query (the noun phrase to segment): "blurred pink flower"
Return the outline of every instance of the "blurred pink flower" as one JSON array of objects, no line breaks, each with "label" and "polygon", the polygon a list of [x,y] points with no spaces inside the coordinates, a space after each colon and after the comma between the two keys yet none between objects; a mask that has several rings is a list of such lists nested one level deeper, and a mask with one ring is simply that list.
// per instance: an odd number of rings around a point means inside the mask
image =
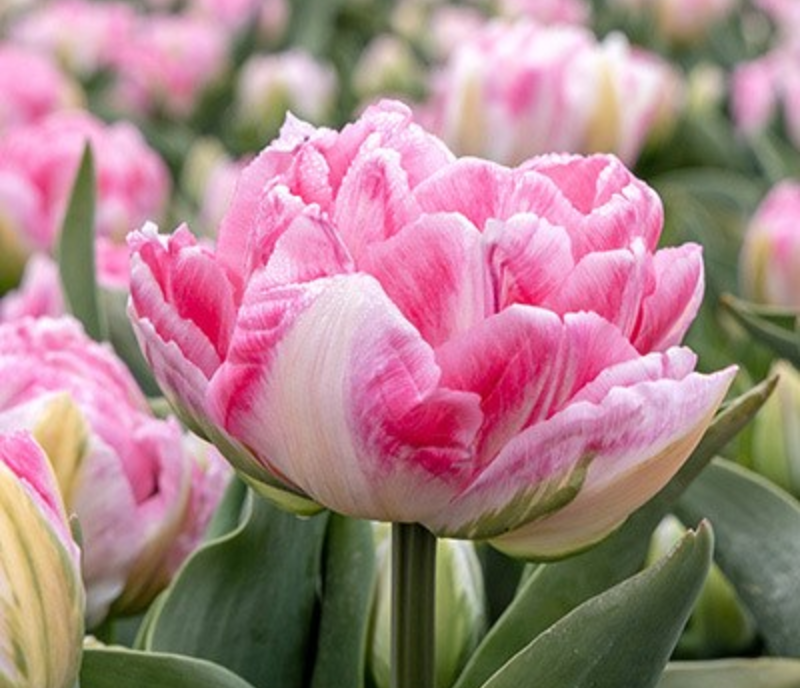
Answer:
[{"label": "blurred pink flower", "polygon": [[0,136],[4,135],[12,128],[33,123],[41,120],[51,113],[80,106],[83,101],[83,94],[79,85],[69,77],[52,61],[48,57],[28,48],[6,42],[0,45],[0,128]]},{"label": "blurred pink flower", "polygon": [[591,16],[591,6],[587,0],[500,0],[499,6],[501,14],[512,17],[526,17],[542,24],[556,24],[560,23],[575,24],[587,24]]},{"label": "blurred pink flower", "polygon": [[84,551],[83,574],[87,589],[87,621],[90,627],[100,622],[112,608],[118,613],[138,612],[162,589],[190,549],[196,545],[223,490],[228,475],[214,450],[192,446],[174,419],[156,420],[126,367],[108,347],[91,341],[72,319],[26,318],[0,325],[0,375],[5,381],[0,396],[0,430],[30,430],[46,451],[54,469],[67,508],[77,514],[81,524]]},{"label": "blurred pink flower", "polygon": [[57,266],[53,260],[45,254],[37,253],[28,260],[21,283],[16,289],[0,297],[0,323],[21,319],[25,317],[57,317],[66,314],[65,303]]},{"label": "blurred pink flower", "polygon": [[421,523],[440,536],[483,539],[514,553],[550,557],[583,547],[605,536],[670,480],[700,438],[733,377],[733,369],[707,375],[694,372],[695,354],[678,346],[703,297],[701,247],[693,245],[657,250],[663,211],[657,195],[612,156],[544,156],[512,169],[474,158],[456,159],[443,143],[412,122],[410,110],[398,103],[382,102],[338,133],[289,118],[280,135],[243,173],[214,249],[200,245],[185,226],[169,237],[157,235],[153,225],[133,234],[130,315],[161,388],[186,421],[217,442],[231,462],[274,499],[299,510],[314,510],[314,502],[354,517]]},{"label": "blurred pink flower", "polygon": [[49,252],[54,249],[84,146],[89,141],[93,150],[97,180],[96,231],[100,243],[122,244],[127,233],[147,220],[160,217],[165,210],[170,188],[170,179],[166,166],[133,125],[123,122],[107,125],[84,110],[55,114],[36,124],[18,128],[0,140],[0,216],[6,220],[6,231],[16,235],[19,241],[30,250]]},{"label": "blurred pink flower", "polygon": [[755,60],[737,65],[731,77],[731,107],[734,123],[745,136],[756,136],[776,120],[780,107],[787,136],[796,148],[800,150],[800,43],[793,45],[784,45]]},{"label": "blurred pink flower", "polygon": [[124,2],[98,2],[90,0],[56,0],[36,7],[11,25],[10,34],[12,40],[30,46],[60,62],[69,71],[82,77],[87,77],[111,66],[115,51],[128,41],[135,22],[136,15],[132,6]]},{"label": "blurred pink flower", "polygon": [[744,239],[740,260],[740,285],[745,297],[757,302],[800,310],[800,205],[800,182],[792,180],[780,183],[771,190],[759,206],[750,222]]},{"label": "blurred pink flower", "polygon": [[333,67],[316,59],[308,52],[296,49],[280,53],[255,53],[246,60],[238,73],[235,91],[234,113],[237,127],[250,133],[263,145],[276,134],[288,110],[297,116],[319,124],[325,122],[332,114],[337,93],[338,80]]},{"label": "blurred pink flower", "polygon": [[433,97],[421,113],[428,126],[458,153],[483,156],[505,164],[515,164],[532,155],[548,152],[616,153],[626,164],[634,164],[648,138],[655,137],[675,119],[682,102],[682,81],[671,65],[652,54],[631,48],[622,34],[610,34],[599,44],[589,30],[573,26],[542,27],[531,22],[519,21],[512,24],[494,21],[481,34],[459,47],[433,83]]},{"label": "blurred pink flower", "polygon": [[114,70],[116,81],[111,99],[115,107],[134,116],[147,116],[157,113],[184,119],[194,111],[205,91],[226,73],[229,66],[229,33],[222,24],[209,18],[189,15],[153,14],[141,16],[129,40],[116,48]]}]

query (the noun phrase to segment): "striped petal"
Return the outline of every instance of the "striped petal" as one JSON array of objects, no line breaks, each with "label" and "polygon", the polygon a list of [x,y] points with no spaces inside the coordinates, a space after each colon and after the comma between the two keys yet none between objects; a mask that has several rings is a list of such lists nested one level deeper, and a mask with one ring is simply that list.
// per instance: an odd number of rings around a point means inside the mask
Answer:
[{"label": "striped petal", "polygon": [[480,234],[472,224],[457,214],[425,215],[398,235],[387,241],[373,246],[363,263],[369,273],[376,277],[391,300],[417,329],[428,343],[435,347],[483,320],[491,308],[491,293]]},{"label": "striped petal", "polygon": [[361,274],[319,280],[303,285],[261,289],[258,277],[253,279],[245,296],[228,359],[213,378],[209,392],[211,413],[229,434],[249,447],[272,473],[324,505],[348,515],[381,520],[417,521],[451,498],[471,469],[473,440],[481,419],[477,395],[441,388],[432,350],[389,300],[374,278]]},{"label": "striped petal", "polygon": [[[448,509],[426,523],[439,535],[491,539],[494,545],[515,555],[546,558],[560,556],[598,541],[621,524],[628,515],[648,500],[674,475],[701,437],[726,392],[735,371],[730,369],[709,376],[691,373],[681,378],[644,379],[633,383],[628,374],[629,387],[613,387],[599,403],[576,401],[545,421],[519,434]],[[661,373],[683,370],[658,354],[651,355],[662,359]]]}]

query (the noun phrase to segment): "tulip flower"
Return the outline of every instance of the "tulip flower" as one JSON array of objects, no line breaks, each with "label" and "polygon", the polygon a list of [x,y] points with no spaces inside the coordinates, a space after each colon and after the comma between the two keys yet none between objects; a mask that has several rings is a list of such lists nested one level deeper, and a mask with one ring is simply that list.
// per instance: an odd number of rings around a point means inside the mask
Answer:
[{"label": "tulip flower", "polygon": [[759,303],[800,310],[800,227],[796,221],[800,210],[800,184],[792,181],[784,181],[774,187],[760,204],[747,227],[740,256],[740,284],[744,296]]},{"label": "tulip flower", "polygon": [[667,483],[699,441],[732,380],[733,368],[707,375],[694,372],[695,354],[678,345],[701,303],[703,276],[700,247],[689,245],[657,250],[663,211],[657,195],[612,156],[543,156],[512,169],[473,158],[456,159],[443,143],[415,124],[407,107],[388,101],[372,107],[341,133],[289,119],[278,138],[245,169],[213,250],[199,243],[185,227],[162,237],[151,224],[129,238],[132,254],[130,315],[158,382],[183,419],[216,443],[249,482],[293,508],[311,510],[317,504],[357,518],[421,524],[438,536],[486,540],[516,555],[555,557],[601,540]]},{"label": "tulip flower", "polygon": [[0,376],[6,381],[0,394],[0,432],[23,430],[31,432],[46,452],[55,472],[65,505],[80,520],[83,539],[83,575],[87,590],[87,624],[93,628],[110,613],[134,613],[144,608],[165,585],[201,537],[227,480],[227,467],[216,453],[184,435],[174,418],[159,420],[150,414],[147,402],[123,363],[105,346],[92,342],[71,319],[25,318],[0,325]]},{"label": "tulip flower", "polygon": [[0,437],[0,549],[0,599],[3,605],[2,624],[0,631],[0,684],[13,688],[73,688],[79,668],[83,635],[84,592],[80,575],[80,552],[72,539],[65,512],[52,471],[42,450],[27,433],[2,433]]},{"label": "tulip flower", "polygon": [[517,164],[529,156],[553,151],[577,153],[605,152],[617,154],[626,164],[633,164],[648,141],[657,140],[676,118],[682,102],[682,82],[673,68],[655,54],[632,48],[623,34],[611,33],[600,43],[588,29],[568,25],[544,27],[529,21],[495,22],[461,44],[433,81],[431,99],[421,110],[431,129],[460,155],[479,155],[504,164]]}]

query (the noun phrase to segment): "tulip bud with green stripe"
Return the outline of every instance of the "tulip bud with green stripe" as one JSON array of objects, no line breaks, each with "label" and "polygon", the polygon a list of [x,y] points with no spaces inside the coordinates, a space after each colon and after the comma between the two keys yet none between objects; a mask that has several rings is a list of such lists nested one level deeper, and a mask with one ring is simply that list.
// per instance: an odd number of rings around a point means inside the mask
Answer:
[{"label": "tulip bud with green stripe", "polygon": [[80,575],[80,552],[73,540],[53,473],[44,452],[27,432],[0,434],[0,579],[0,685],[4,688],[73,688],[80,664],[85,597]]}]

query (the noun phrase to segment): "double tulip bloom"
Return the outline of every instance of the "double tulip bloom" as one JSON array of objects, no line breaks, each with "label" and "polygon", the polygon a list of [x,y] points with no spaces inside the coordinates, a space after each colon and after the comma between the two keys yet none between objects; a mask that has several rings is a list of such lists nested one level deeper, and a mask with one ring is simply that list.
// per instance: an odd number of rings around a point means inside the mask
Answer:
[{"label": "double tulip bloom", "polygon": [[314,128],[290,117],[279,137],[245,169],[213,250],[197,242],[185,226],[163,237],[151,225],[132,235],[131,317],[160,385],[184,419],[216,442],[244,476],[277,500],[308,511],[318,504],[354,517],[422,524],[439,536],[484,539],[514,554],[544,557],[561,555],[600,540],[661,488],[680,467],[702,435],[734,376],[732,368],[708,375],[694,372],[695,354],[678,346],[700,303],[703,285],[701,250],[696,244],[657,250],[663,211],[657,195],[612,156],[544,156],[510,168],[476,159],[454,157],[444,144],[415,124],[405,106],[386,101],[368,109],[358,121],[339,132]]}]

